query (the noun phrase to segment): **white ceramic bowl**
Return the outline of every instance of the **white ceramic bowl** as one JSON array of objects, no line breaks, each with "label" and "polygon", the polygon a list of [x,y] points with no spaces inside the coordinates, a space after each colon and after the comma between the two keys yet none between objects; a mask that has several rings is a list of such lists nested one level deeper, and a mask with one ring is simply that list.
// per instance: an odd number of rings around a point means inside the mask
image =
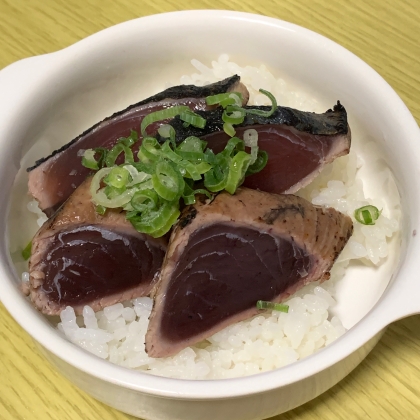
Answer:
[{"label": "white ceramic bowl", "polygon": [[[207,62],[222,53],[227,53],[239,63],[264,63],[277,74],[289,75],[306,90],[332,104],[339,98],[366,135],[375,139],[396,179],[404,212],[400,256],[382,283],[383,287],[364,307],[361,319],[340,339],[316,354],[282,369],[241,379],[206,381],[175,380],[147,375],[112,365],[78,348],[58,335],[51,324],[31,306],[18,289],[18,278],[8,252],[8,212],[16,210],[0,206],[1,251],[0,278],[0,297],[5,306],[22,327],[38,342],[48,358],[65,376],[94,397],[118,409],[145,419],[211,420],[215,419],[252,420],[273,416],[302,404],[328,389],[350,372],[367,354],[377,342],[383,329],[393,321],[420,311],[420,285],[416,279],[420,268],[420,245],[416,230],[420,232],[420,134],[417,124],[398,96],[378,74],[354,55],[328,39],[300,27],[275,19],[242,13],[222,11],[188,11],[151,16],[127,22],[105,30],[59,52],[20,61],[0,71],[0,114],[2,121],[0,136],[0,178],[2,182],[0,200],[9,203],[14,179],[20,167],[23,154],[39,139],[62,138],[63,144],[103,117],[161,89],[163,79],[176,80],[182,73],[190,73],[189,60],[194,57]],[[364,293],[361,289],[358,299],[362,303]]]}]

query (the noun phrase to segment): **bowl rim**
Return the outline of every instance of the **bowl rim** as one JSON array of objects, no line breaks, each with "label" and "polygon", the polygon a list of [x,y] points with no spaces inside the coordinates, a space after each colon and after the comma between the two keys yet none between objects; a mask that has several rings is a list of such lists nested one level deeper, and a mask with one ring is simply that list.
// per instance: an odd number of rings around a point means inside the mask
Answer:
[{"label": "bowl rim", "polygon": [[[205,400],[229,398],[264,392],[283,387],[310,377],[342,360],[358,349],[387,325],[398,318],[398,314],[386,317],[379,301],[365,317],[345,334],[327,347],[312,355],[282,368],[246,377],[216,380],[183,380],[156,376],[114,365],[91,354],[68,341],[50,326],[33,316],[34,309],[28,305],[14,305],[24,299],[17,287],[7,282],[7,278],[15,278],[13,270],[3,258],[0,268],[0,284],[4,283],[4,287],[0,288],[1,299],[5,307],[18,323],[38,342],[49,351],[67,363],[88,374],[108,382],[148,394],[179,399],[198,399]],[[371,83],[380,90],[384,100],[393,101],[393,111],[403,123],[402,132],[420,144],[420,131],[414,119],[402,101],[388,83],[374,70],[351,52],[328,38],[300,26],[278,19],[249,13],[221,10],[190,10],[165,13],[138,18],[107,28],[49,56],[64,55],[68,52],[82,51],[101,40],[111,39],[114,34],[124,30],[128,27],[150,23],[156,24],[167,19],[179,19],[184,20],[195,19],[223,18],[229,20],[251,21],[257,24],[273,26],[310,38],[343,59],[349,61],[357,68],[364,73]],[[410,270],[404,265],[399,275],[410,276]],[[420,253],[420,244],[415,246],[409,253]]]}]

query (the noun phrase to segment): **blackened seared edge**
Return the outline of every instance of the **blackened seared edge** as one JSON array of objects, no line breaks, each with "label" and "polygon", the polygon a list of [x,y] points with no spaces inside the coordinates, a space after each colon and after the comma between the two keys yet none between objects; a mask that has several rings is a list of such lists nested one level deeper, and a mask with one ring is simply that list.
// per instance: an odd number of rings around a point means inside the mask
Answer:
[{"label": "blackened seared edge", "polygon": [[286,205],[284,206],[280,206],[277,208],[273,208],[268,211],[262,218],[263,221],[268,224],[271,225],[279,218],[280,218],[288,213],[299,213],[303,219],[305,216],[305,211],[304,206],[300,205]]},{"label": "blackened seared edge", "polygon": [[237,74],[221,81],[201,87],[193,85],[182,85],[171,87],[159,93],[115,113],[94,125],[72,140],[60,148],[52,152],[52,154],[44,158],[37,160],[33,166],[26,169],[28,173],[55,155],[65,150],[104,122],[120,116],[134,108],[150,103],[157,102],[167,99],[195,98],[199,98],[214,95],[225,92],[234,85],[240,81],[240,78]]},{"label": "blackened seared edge", "polygon": [[186,247],[180,258],[168,284],[162,317],[161,332],[165,340],[177,342],[190,338],[210,329],[225,319],[255,307],[257,300],[272,300],[311,272],[315,259],[290,239],[282,237],[275,237],[252,228],[234,226],[227,223],[217,223],[197,230],[192,234]]},{"label": "blackened seared edge", "polygon": [[[315,135],[323,135],[327,136],[336,135],[346,135],[349,130],[346,111],[339,100],[336,105],[322,114],[301,111],[291,108],[278,106],[273,115],[269,117],[263,117],[247,114],[243,123],[236,126],[243,127],[255,125],[280,125],[282,124],[293,127],[299,131]],[[214,132],[223,130],[223,125],[222,116],[223,110],[219,107],[214,110],[206,111],[195,111],[207,120],[206,126],[202,129],[193,126],[183,127],[183,121],[176,116],[170,123],[176,131],[176,139],[178,143],[188,136],[195,136],[200,137]],[[246,106],[245,109],[251,109],[268,110],[272,107],[266,106]]]},{"label": "blackened seared edge", "polygon": [[196,216],[197,212],[196,208],[192,207],[187,207],[183,212],[178,222],[178,226],[182,229],[189,225]]}]

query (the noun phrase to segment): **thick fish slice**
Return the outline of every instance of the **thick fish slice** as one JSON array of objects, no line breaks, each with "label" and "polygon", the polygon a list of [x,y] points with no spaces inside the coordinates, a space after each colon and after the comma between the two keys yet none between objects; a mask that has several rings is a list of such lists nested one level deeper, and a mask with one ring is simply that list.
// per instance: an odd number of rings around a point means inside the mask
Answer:
[{"label": "thick fish slice", "polygon": [[219,82],[202,87],[187,85],[173,87],[166,90],[116,113],[90,128],[70,142],[47,157],[37,161],[35,165],[28,169],[29,175],[28,185],[30,194],[39,202],[39,207],[50,217],[83,181],[91,171],[81,165],[81,153],[86,149],[99,147],[112,148],[120,137],[129,137],[131,130],[139,131],[142,119],[148,114],[155,111],[177,105],[187,105],[193,110],[201,110],[210,109],[205,102],[205,96],[231,91],[242,92],[245,105],[249,97],[247,89],[240,82],[239,76],[233,76]]},{"label": "thick fish slice", "polygon": [[351,235],[353,227],[351,219],[333,209],[317,207],[297,196],[269,194],[241,187],[235,195],[221,193],[210,204],[200,203],[187,207],[172,234],[155,293],[155,301],[146,338],[146,350],[151,357],[164,357],[169,356],[212,335],[230,324],[249,318],[258,313],[255,305],[258,300],[281,302],[308,283],[329,278],[329,271]]},{"label": "thick fish slice", "polygon": [[[268,161],[266,166],[261,172],[248,176],[244,182],[244,186],[273,193],[294,193],[310,183],[321,171],[326,164],[333,162],[336,158],[349,153],[351,142],[351,134],[347,119],[346,109],[339,102],[333,108],[322,114],[305,112],[285,107],[278,107],[275,113],[270,117],[266,118],[248,114],[243,123],[236,127],[236,137],[242,138],[245,130],[252,128],[258,132],[258,144],[260,149],[268,153]],[[229,138],[223,131],[222,110],[218,109],[212,111],[198,112],[207,120],[206,127],[202,129],[192,127],[184,128],[179,118],[175,118],[170,124],[175,127],[178,137],[178,141],[190,135],[200,137],[206,140],[209,148],[216,152],[223,150]],[[268,110],[270,107],[256,107],[250,106],[244,108]]]},{"label": "thick fish slice", "polygon": [[118,302],[148,295],[153,285],[164,258],[167,242],[165,238],[156,239],[137,232],[125,217],[125,212],[108,210],[104,216],[99,215],[95,210],[89,189],[91,178],[88,178],[56,213],[36,234],[32,243],[32,253],[29,263],[30,280],[27,292],[37,309],[46,314],[51,315],[59,314],[66,306],[72,306],[79,315],[85,305],[89,305],[96,311]]}]

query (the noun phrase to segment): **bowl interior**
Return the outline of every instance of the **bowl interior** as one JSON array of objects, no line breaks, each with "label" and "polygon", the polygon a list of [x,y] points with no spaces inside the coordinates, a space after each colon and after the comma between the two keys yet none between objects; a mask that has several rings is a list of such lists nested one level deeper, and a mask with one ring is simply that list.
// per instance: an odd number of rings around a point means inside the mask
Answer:
[{"label": "bowl interior", "polygon": [[[414,209],[408,193],[414,163],[407,159],[413,141],[401,137],[398,146],[394,140],[399,134],[399,126],[393,118],[392,108],[386,104],[387,97],[393,99],[388,86],[364,63],[326,39],[311,32],[283,22],[251,15],[216,12],[191,16],[187,13],[162,15],[125,23],[109,29],[49,57],[45,74],[36,81],[36,86],[18,112],[24,112],[34,101],[38,101],[38,107],[31,111],[31,118],[22,122],[19,132],[0,160],[15,162],[15,166],[9,166],[7,177],[15,180],[11,195],[10,211],[7,220],[10,250],[17,274],[6,281],[19,281],[19,275],[25,268],[19,256],[20,251],[34,232],[34,217],[27,216],[27,176],[25,171],[35,160],[48,154],[108,115],[178,82],[181,75],[195,72],[189,60],[195,58],[208,65],[221,54],[228,54],[232,60],[242,65],[266,65],[276,77],[283,77],[295,91],[301,91],[317,100],[319,108],[306,110],[322,112],[331,107],[339,100],[347,109],[355,145],[361,146],[369,140],[373,140],[377,146],[375,159],[366,150],[364,158],[373,165],[365,165],[363,177],[367,191],[382,189],[386,206],[387,187],[377,176],[379,164],[388,166],[395,178],[405,215],[401,238],[394,239],[390,258],[378,269],[355,265],[350,267],[338,290],[339,304],[336,309],[346,327],[350,328],[366,315],[380,298],[397,267],[401,250],[410,233],[409,225]],[[41,322],[46,323],[45,318],[33,311]],[[385,89],[385,99],[378,91],[378,87]],[[22,298],[18,305],[30,305]],[[1,145],[5,148],[6,138]],[[3,191],[3,197],[10,192]],[[365,293],[359,293],[362,286]]]}]

